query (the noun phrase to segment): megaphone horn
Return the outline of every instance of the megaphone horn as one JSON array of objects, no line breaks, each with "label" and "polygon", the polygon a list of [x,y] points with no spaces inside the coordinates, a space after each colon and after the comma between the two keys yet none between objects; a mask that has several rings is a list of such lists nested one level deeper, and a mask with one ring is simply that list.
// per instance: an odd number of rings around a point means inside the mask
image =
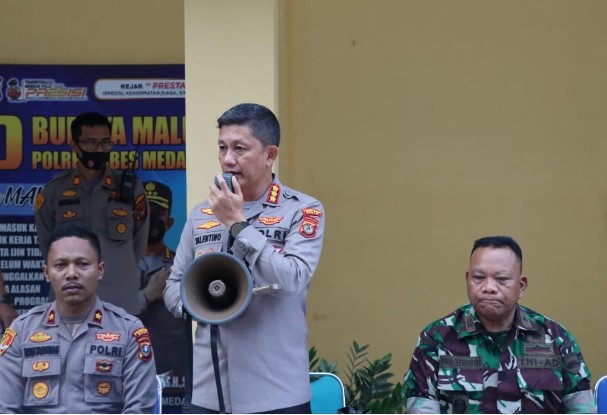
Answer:
[{"label": "megaphone horn", "polygon": [[196,321],[209,324],[223,324],[235,319],[245,311],[251,300],[253,292],[253,284],[251,274],[243,262],[238,258],[230,254],[219,252],[215,252],[199,256],[190,263],[184,272],[181,282],[180,290],[183,306],[189,315]]}]

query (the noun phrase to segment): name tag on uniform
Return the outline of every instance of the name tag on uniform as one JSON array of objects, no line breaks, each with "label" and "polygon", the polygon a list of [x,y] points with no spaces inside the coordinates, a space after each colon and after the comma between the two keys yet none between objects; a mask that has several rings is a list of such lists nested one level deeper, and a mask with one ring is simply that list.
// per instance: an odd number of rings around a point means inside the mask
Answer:
[{"label": "name tag on uniform", "polygon": [[562,368],[562,360],[561,356],[556,355],[532,354],[526,354],[518,358],[518,366],[522,368],[545,369],[558,369]]},{"label": "name tag on uniform", "polygon": [[482,369],[482,360],[480,357],[458,356],[441,356],[439,362],[441,368],[460,369]]}]

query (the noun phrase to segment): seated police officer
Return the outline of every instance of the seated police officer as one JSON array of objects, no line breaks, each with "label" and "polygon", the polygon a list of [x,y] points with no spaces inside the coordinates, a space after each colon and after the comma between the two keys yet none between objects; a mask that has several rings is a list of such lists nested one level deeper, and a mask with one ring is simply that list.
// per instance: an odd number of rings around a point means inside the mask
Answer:
[{"label": "seated police officer", "polygon": [[17,316],[16,310],[12,307],[9,294],[7,292],[4,283],[2,274],[2,270],[0,268],[0,333],[3,333],[6,327],[8,327],[11,323]]},{"label": "seated police officer", "polygon": [[45,255],[44,275],[55,291],[56,301],[35,307],[25,314],[18,317],[6,331],[0,343],[0,413],[28,412],[45,413],[151,413],[156,401],[156,373],[149,334],[139,319],[128,314],[122,309],[100,300],[96,293],[97,282],[103,278],[105,264],[101,260],[100,244],[95,234],[77,225],[67,225],[56,229],[51,233]]},{"label": "seated police officer", "polygon": [[596,412],[590,382],[590,372],[584,361],[579,347],[574,337],[560,325],[544,316],[518,304],[527,286],[527,278],[522,275],[522,253],[520,247],[511,237],[484,237],[474,243],[466,276],[469,303],[427,326],[420,335],[409,369],[404,378],[408,413],[590,413]]}]

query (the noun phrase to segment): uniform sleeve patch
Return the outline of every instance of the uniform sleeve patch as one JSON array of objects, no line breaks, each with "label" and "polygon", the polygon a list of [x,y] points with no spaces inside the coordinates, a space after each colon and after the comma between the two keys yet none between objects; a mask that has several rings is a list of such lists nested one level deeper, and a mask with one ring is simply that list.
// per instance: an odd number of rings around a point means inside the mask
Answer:
[{"label": "uniform sleeve patch", "polygon": [[313,216],[322,217],[323,215],[323,211],[313,208],[306,208],[302,209],[303,216]]},{"label": "uniform sleeve patch", "polygon": [[307,238],[311,238],[315,236],[317,231],[318,220],[313,217],[309,216],[304,216],[302,223],[300,227],[299,231],[301,235]]},{"label": "uniform sleeve patch", "polygon": [[150,361],[152,357],[152,348],[149,333],[145,327],[141,327],[132,333],[136,340],[139,345],[138,352],[138,358],[145,362]]},{"label": "uniform sleeve patch", "polygon": [[16,331],[9,327],[10,328],[7,328],[0,342],[0,355],[4,354],[4,353],[10,346],[13,342],[17,334]]},{"label": "uniform sleeve patch", "polygon": [[39,192],[36,197],[35,204],[35,211],[37,211],[43,206],[45,199],[44,195],[40,192]]},{"label": "uniform sleeve patch", "polygon": [[141,194],[136,198],[135,203],[135,217],[137,221],[144,221],[147,217],[148,213],[147,212],[147,203],[144,194]]}]

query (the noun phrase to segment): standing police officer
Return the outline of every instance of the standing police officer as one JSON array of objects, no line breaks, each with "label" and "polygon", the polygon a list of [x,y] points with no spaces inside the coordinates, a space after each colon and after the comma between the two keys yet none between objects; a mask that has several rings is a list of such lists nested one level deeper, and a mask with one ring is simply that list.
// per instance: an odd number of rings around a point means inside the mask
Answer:
[{"label": "standing police officer", "polygon": [[[240,104],[226,111],[218,120],[219,129],[218,150],[222,172],[233,174],[231,192],[221,174],[217,178],[220,189],[211,182],[209,198],[192,210],[184,227],[164,296],[167,307],[177,316],[181,315],[180,283],[184,270],[195,257],[212,252],[226,251],[229,245],[234,256],[248,263],[255,287],[280,286],[281,290],[254,297],[246,311],[236,319],[219,326],[218,349],[218,363],[226,412],[239,413],[267,412],[280,413],[310,413],[309,358],[307,344],[306,299],[310,282],[319,262],[322,249],[325,217],[321,203],[314,198],[283,185],[271,169],[278,155],[280,132],[278,120],[268,108],[257,104]],[[217,391],[213,369],[209,326],[198,323],[194,347],[192,413],[212,413],[223,410]]]},{"label": "standing police officer", "polygon": [[75,118],[71,125],[72,141],[71,145],[79,160],[76,168],[59,174],[45,185],[37,197],[35,218],[40,247],[43,252],[50,234],[55,228],[68,223],[76,223],[86,227],[98,235],[104,256],[112,259],[107,265],[104,278],[99,285],[98,294],[100,298],[123,308],[133,315],[140,311],[138,302],[133,300],[138,296],[139,286],[137,263],[143,255],[146,248],[149,224],[148,205],[142,184],[132,173],[114,171],[108,165],[110,153],[113,146],[111,139],[111,124],[107,117],[93,112],[81,114]]},{"label": "standing police officer", "polygon": [[35,307],[25,314],[18,317],[6,331],[0,344],[0,413],[30,412],[39,413],[151,413],[156,401],[156,375],[149,333],[140,320],[114,305],[101,301],[96,294],[97,283],[104,277],[105,264],[100,259],[100,244],[95,234],[77,225],[66,225],[55,230],[49,237],[44,274],[56,293],[56,301]]}]

